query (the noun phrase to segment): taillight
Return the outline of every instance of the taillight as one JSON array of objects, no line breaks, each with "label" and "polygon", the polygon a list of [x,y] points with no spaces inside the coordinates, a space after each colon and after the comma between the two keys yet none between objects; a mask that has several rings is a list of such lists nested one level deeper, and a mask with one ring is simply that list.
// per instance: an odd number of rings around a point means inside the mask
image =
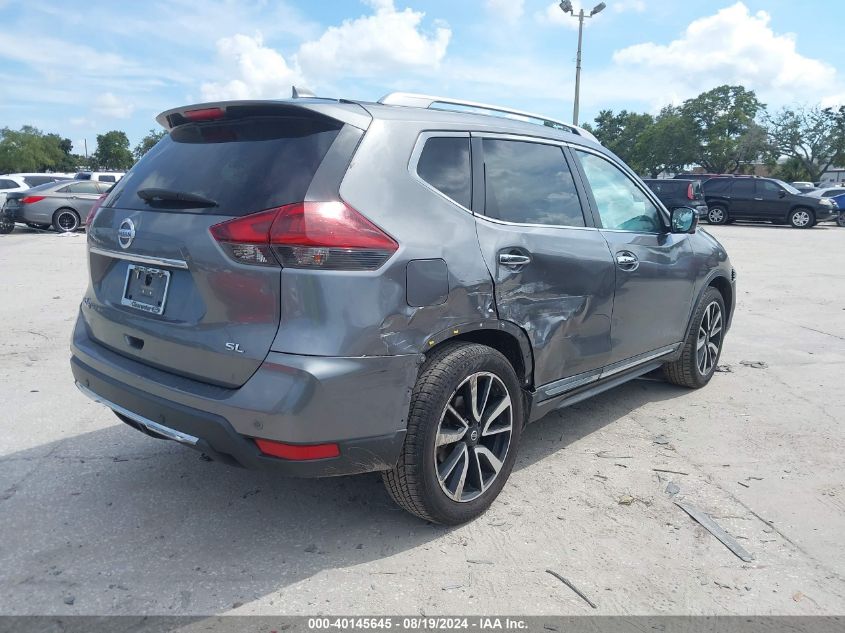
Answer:
[{"label": "taillight", "polygon": [[91,226],[95,218],[97,213],[101,206],[104,200],[108,195],[108,193],[104,193],[95,201],[90,210],[86,218],[85,223],[85,227]]},{"label": "taillight", "polygon": [[217,107],[213,107],[211,108],[205,108],[185,111],[183,114],[184,118],[190,121],[207,121],[221,119],[224,117],[224,109]]},{"label": "taillight", "polygon": [[21,199],[21,204],[30,204],[38,202],[44,199],[47,196],[41,196],[33,195],[31,196],[27,196]]},{"label": "taillight", "polygon": [[694,188],[693,183],[689,183],[688,186],[687,192],[687,196],[689,200],[694,200]]},{"label": "taillight", "polygon": [[210,230],[215,239],[223,245],[235,260],[248,264],[273,265],[274,258],[285,267],[330,270],[376,270],[398,249],[398,243],[378,227],[358,212],[340,201],[296,203],[231,220],[212,226]]}]

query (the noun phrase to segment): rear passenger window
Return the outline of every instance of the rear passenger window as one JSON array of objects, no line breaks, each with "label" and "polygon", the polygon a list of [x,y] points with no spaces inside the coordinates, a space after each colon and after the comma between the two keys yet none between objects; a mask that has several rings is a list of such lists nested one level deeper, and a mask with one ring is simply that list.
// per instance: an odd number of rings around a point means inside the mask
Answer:
[{"label": "rear passenger window", "polygon": [[729,189],[731,183],[731,179],[717,178],[706,180],[703,186],[704,192],[708,194],[719,194],[726,193]]},{"label": "rear passenger window", "polygon": [[0,182],[0,190],[13,189],[20,187],[15,181],[3,179]]},{"label": "rear passenger window", "polygon": [[745,178],[741,178],[734,181],[731,193],[732,196],[739,197],[752,198],[755,194],[755,184],[753,180]]},{"label": "rear passenger window", "polygon": [[586,224],[571,172],[560,147],[530,142],[493,139],[483,139],[485,170],[485,216],[516,223],[582,227]]},{"label": "rear passenger window", "polygon": [[426,142],[417,164],[417,173],[423,180],[442,193],[465,208],[469,208],[471,203],[471,180],[470,139],[466,137],[431,137]]}]

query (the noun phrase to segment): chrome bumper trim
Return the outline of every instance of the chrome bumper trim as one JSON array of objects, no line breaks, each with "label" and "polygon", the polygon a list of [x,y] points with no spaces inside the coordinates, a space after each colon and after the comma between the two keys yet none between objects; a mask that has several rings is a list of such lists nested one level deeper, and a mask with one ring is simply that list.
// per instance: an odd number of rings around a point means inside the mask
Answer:
[{"label": "chrome bumper trim", "polygon": [[85,395],[96,402],[104,405],[141,425],[151,432],[166,438],[186,445],[193,446],[198,443],[199,438],[190,435],[155,422],[128,410],[98,395],[78,382],[76,382],[77,388]]},{"label": "chrome bumper trim", "polygon": [[180,260],[150,256],[141,255],[127,252],[120,252],[93,246],[89,246],[89,252],[94,254],[145,264],[149,264],[182,269],[188,269],[188,264],[184,260]]}]

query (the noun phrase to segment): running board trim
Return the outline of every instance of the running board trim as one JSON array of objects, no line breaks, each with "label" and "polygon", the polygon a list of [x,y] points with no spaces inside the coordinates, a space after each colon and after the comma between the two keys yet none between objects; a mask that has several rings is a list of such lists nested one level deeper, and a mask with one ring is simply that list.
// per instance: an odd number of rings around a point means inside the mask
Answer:
[{"label": "running board trim", "polygon": [[98,395],[78,382],[76,382],[77,388],[85,395],[94,401],[104,405],[116,412],[130,419],[155,434],[174,441],[191,446],[195,446],[199,442],[199,438],[190,435],[155,422],[131,411]]}]

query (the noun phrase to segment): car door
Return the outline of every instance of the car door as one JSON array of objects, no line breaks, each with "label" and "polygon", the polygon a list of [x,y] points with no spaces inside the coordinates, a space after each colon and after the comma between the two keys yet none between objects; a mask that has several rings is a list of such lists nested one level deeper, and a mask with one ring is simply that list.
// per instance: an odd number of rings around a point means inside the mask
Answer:
[{"label": "car door", "polygon": [[755,180],[756,192],[755,201],[756,205],[755,216],[761,219],[774,220],[783,220],[786,216],[788,206],[784,201],[786,191],[774,182],[767,180]]},{"label": "car door", "polygon": [[534,356],[534,380],[538,388],[563,378],[578,376],[560,388],[572,387],[597,378],[611,351],[611,317],[615,277],[614,264],[603,238],[584,209],[583,190],[577,185],[562,145],[531,138],[473,133],[472,149],[475,180],[473,202],[479,243],[483,256],[494,282],[496,307],[500,319],[511,321],[524,330],[532,344]]},{"label": "car door", "polygon": [[629,172],[604,155],[584,149],[573,149],[572,154],[577,159],[596,223],[614,258],[615,268],[615,294],[612,313],[612,347],[609,364],[625,364],[636,358],[664,353],[684,339],[691,305],[696,274],[695,257],[688,234],[668,233],[668,217],[655,200],[637,183]]},{"label": "car door", "polygon": [[69,200],[69,206],[73,207],[77,212],[82,220],[86,218],[94,203],[101,196],[101,188],[97,182],[93,181],[81,181],[71,184],[66,188]]},{"label": "car door", "polygon": [[756,194],[755,180],[751,178],[736,178],[732,182],[730,206],[728,212],[731,219],[752,219],[758,217],[758,201],[755,200]]}]

